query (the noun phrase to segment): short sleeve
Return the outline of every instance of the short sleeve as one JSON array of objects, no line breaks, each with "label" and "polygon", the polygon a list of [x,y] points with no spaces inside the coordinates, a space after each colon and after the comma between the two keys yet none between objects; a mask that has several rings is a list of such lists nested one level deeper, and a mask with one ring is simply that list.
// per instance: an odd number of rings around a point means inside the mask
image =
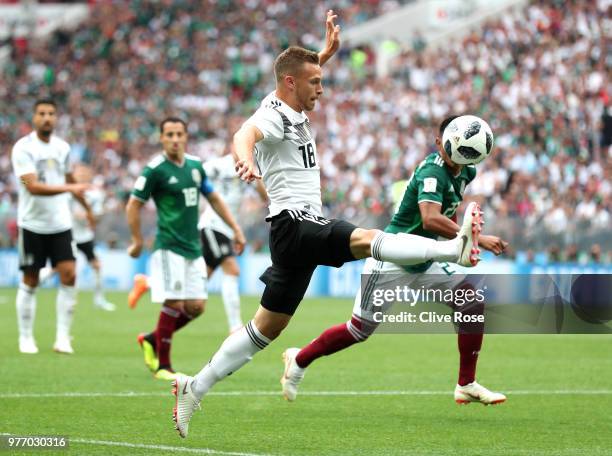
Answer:
[{"label": "short sleeve", "polygon": [[11,159],[15,175],[19,178],[20,177],[27,174],[34,174],[37,172],[35,163],[31,155],[28,151],[18,144],[16,144],[13,148],[11,156]]},{"label": "short sleeve", "polygon": [[466,172],[467,170],[467,177],[468,179],[466,183],[467,184],[471,183],[475,178],[477,174],[477,170],[475,165],[467,165]]},{"label": "short sleeve", "polygon": [[425,202],[430,202],[442,204],[445,188],[448,184],[447,180],[444,175],[444,171],[438,165],[432,165],[426,166],[419,171],[417,178],[418,197],[417,198],[418,203]]},{"label": "short sleeve", "polygon": [[146,166],[142,173],[137,179],[134,184],[132,192],[132,196],[141,201],[146,202],[151,196],[155,189],[156,183],[156,174],[153,169]]},{"label": "short sleeve", "polygon": [[284,128],[282,119],[279,112],[272,108],[262,107],[257,110],[245,123],[255,126],[260,130],[264,137],[263,141],[271,143],[277,143],[284,139]]}]

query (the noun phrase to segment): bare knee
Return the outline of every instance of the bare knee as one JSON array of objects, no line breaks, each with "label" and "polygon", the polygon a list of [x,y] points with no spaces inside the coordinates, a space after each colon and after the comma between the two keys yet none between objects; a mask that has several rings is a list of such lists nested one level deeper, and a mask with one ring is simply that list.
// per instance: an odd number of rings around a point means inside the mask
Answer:
[{"label": "bare knee", "polygon": [[76,270],[74,261],[66,261],[58,263],[56,268],[58,273],[61,284],[68,286],[74,286],[76,279]]},{"label": "bare knee", "polygon": [[38,286],[39,282],[39,270],[25,270],[23,274],[23,279],[22,279],[24,284],[31,288],[35,288]]},{"label": "bare knee", "polygon": [[221,264],[222,270],[225,275],[235,276],[239,276],[240,272],[239,265],[235,257],[227,257]]},{"label": "bare knee", "polygon": [[357,228],[352,233],[350,239],[350,244],[351,252],[355,258],[359,259],[366,258],[371,256],[371,245],[373,240],[380,231],[376,229],[369,229]]},{"label": "bare knee", "polygon": [[185,313],[191,318],[196,318],[204,312],[205,308],[206,300],[185,300],[183,308]]},{"label": "bare knee", "polygon": [[291,319],[290,315],[270,311],[260,306],[253,319],[254,324],[261,334],[271,340],[276,339],[288,325]]}]

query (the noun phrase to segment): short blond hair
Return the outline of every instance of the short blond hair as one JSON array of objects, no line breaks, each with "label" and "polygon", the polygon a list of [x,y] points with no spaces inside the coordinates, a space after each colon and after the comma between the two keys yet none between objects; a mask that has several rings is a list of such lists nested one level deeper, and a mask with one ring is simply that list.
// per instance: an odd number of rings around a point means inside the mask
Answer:
[{"label": "short blond hair", "polygon": [[274,71],[277,82],[281,81],[283,77],[289,74],[295,75],[301,68],[304,63],[310,63],[319,65],[319,57],[317,53],[301,47],[295,46],[291,46],[281,53],[276,59],[274,65]]}]

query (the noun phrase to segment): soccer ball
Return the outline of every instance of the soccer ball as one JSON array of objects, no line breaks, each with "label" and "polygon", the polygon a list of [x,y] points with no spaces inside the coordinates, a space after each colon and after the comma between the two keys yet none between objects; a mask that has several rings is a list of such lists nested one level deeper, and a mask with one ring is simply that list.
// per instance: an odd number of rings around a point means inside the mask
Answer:
[{"label": "soccer ball", "polygon": [[493,147],[493,134],[488,124],[482,119],[476,116],[470,115],[465,115],[456,118],[448,124],[443,133],[442,142],[445,151],[454,163],[463,165],[472,164],[476,164],[480,162],[490,155]]}]

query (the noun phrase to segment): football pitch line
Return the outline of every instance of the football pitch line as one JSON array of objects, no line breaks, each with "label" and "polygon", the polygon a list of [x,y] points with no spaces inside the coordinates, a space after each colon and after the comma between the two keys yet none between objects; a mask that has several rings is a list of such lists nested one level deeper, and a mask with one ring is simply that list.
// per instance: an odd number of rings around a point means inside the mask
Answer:
[{"label": "football pitch line", "polygon": [[[41,393],[0,393],[0,398],[4,399],[51,398],[81,398],[110,397],[133,398],[144,397],[170,397],[172,393],[154,392],[137,392],[129,391],[127,392],[63,392]],[[299,393],[300,396],[447,396],[453,394],[453,389],[439,391],[422,390],[370,391],[304,391]],[[504,390],[504,394],[513,395],[612,395],[612,390]],[[281,391],[231,391],[209,392],[206,396],[238,396],[242,397],[273,396],[283,397]]]},{"label": "football pitch line", "polygon": [[[111,446],[129,448],[151,450],[167,451],[197,454],[202,454],[226,456],[271,456],[271,455],[259,453],[251,453],[224,451],[207,448],[194,448],[163,445],[139,444],[126,442],[101,440],[78,438],[69,438],[69,444],[77,443],[90,445],[105,446]],[[1,436],[10,436],[13,434],[5,433],[0,433]]]}]

